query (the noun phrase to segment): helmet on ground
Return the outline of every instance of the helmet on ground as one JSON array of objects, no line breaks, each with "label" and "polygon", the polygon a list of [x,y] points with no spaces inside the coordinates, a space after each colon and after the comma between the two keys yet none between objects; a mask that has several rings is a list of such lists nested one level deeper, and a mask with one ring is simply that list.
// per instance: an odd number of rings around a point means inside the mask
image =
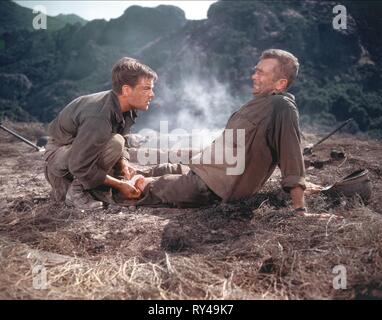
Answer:
[{"label": "helmet on ground", "polygon": [[325,194],[339,196],[337,195],[342,195],[347,197],[351,197],[358,194],[366,204],[370,198],[372,193],[372,188],[370,180],[368,174],[369,173],[367,169],[362,170],[358,170],[345,177],[331,186],[327,187],[323,189],[323,193]]}]

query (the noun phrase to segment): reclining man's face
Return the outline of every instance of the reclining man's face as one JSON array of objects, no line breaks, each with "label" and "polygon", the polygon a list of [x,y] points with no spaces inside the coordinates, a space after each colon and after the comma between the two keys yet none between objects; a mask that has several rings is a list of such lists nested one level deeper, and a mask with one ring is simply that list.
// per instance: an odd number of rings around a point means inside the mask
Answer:
[{"label": "reclining man's face", "polygon": [[143,110],[147,110],[151,101],[155,95],[153,91],[154,85],[154,80],[149,78],[140,78],[137,83],[135,87],[128,86],[128,102],[131,107],[135,109]]},{"label": "reclining man's face", "polygon": [[253,84],[253,93],[255,96],[257,95],[270,93],[274,91],[279,91],[279,85],[278,80],[274,79],[276,74],[275,71],[278,66],[279,62],[275,59],[264,59],[259,61],[255,68],[255,72],[252,76]]}]

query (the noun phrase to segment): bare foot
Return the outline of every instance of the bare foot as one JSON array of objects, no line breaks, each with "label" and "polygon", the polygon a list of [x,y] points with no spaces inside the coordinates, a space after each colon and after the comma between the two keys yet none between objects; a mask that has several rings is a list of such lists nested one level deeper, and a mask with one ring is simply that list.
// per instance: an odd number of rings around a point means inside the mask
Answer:
[{"label": "bare foot", "polygon": [[156,179],[149,177],[145,177],[141,175],[139,175],[137,179],[135,181],[135,187],[137,188],[142,192],[143,192],[147,185]]}]

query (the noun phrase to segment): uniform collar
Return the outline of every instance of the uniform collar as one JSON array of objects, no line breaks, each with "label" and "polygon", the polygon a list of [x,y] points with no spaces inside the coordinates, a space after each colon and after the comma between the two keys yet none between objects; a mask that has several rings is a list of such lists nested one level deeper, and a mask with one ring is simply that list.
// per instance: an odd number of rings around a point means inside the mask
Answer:
[{"label": "uniform collar", "polygon": [[134,109],[127,112],[129,119],[130,117],[134,124],[137,121],[135,120],[138,116],[137,111]]},{"label": "uniform collar", "polygon": [[288,92],[272,92],[270,93],[263,93],[255,96],[255,100],[257,98],[270,97],[268,96],[278,95],[282,95],[287,97],[293,100],[295,100],[295,96],[292,94]]},{"label": "uniform collar", "polygon": [[125,122],[125,117],[130,118],[135,124],[135,119],[136,119],[138,115],[136,110],[135,109],[127,111],[128,112],[122,113],[119,101],[117,95],[111,90],[112,97],[113,101],[113,110],[116,116],[116,120],[120,123]]},{"label": "uniform collar", "polygon": [[121,110],[118,98],[116,94],[111,89],[111,93],[113,102],[113,110],[115,114],[117,122],[124,122],[124,118],[122,113]]},{"label": "uniform collar", "polygon": [[288,92],[274,92],[270,94],[273,95],[282,95],[287,97],[293,100],[295,100],[295,96],[292,94]]}]

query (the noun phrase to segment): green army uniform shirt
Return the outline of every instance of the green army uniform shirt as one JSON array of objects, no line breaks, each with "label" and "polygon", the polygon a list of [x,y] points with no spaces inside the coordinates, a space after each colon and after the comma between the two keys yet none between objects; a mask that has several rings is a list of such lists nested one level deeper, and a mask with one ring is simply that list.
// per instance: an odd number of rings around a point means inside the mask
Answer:
[{"label": "green army uniform shirt", "polygon": [[[292,187],[300,186],[305,190],[305,171],[303,158],[300,145],[300,133],[298,119],[299,118],[294,96],[288,93],[281,94],[268,94],[259,96],[250,101],[231,116],[222,135],[217,138],[212,144],[196,157],[196,165],[194,157],[191,161],[190,168],[207,184],[209,188],[225,201],[237,200],[251,195],[260,190],[270,176],[278,165],[282,173],[281,186],[287,193]],[[224,145],[224,136],[227,129],[235,130],[240,129],[245,129],[245,138],[242,144],[245,156],[243,171],[239,174],[227,174],[227,168],[232,168],[232,164],[228,163],[225,158],[223,163],[217,163],[215,146],[222,142],[225,148],[233,148],[238,155],[236,142],[231,146]],[[205,153],[212,155],[210,164],[205,164],[202,160]]]},{"label": "green army uniform shirt", "polygon": [[[48,131],[50,138],[50,145],[45,155],[45,159],[61,146],[71,145],[71,154],[69,159],[68,168],[71,174],[77,178],[86,189],[91,189],[101,185],[104,181],[107,174],[97,163],[101,151],[114,134],[120,134],[124,136],[129,133],[131,127],[135,122],[137,115],[134,110],[122,113],[120,107],[117,95],[111,90],[79,97],[68,104],[50,124]],[[127,150],[124,150],[124,156],[128,158]]]}]

